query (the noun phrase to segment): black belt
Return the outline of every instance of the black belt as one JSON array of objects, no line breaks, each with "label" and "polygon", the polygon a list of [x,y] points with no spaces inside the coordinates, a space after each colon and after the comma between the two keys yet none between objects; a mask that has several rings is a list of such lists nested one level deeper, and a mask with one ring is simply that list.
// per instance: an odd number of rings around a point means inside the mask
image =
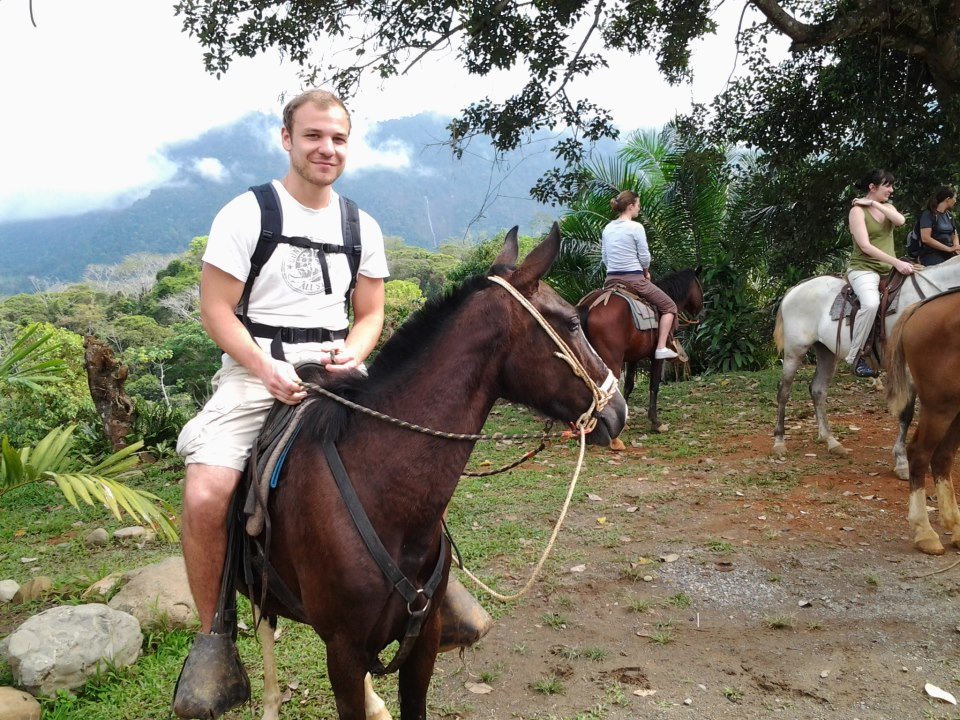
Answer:
[{"label": "black belt", "polygon": [[332,330],[320,328],[276,327],[248,320],[245,325],[252,336],[273,340],[271,346],[271,354],[278,359],[283,359],[281,343],[291,344],[323,342],[346,339],[348,329]]}]

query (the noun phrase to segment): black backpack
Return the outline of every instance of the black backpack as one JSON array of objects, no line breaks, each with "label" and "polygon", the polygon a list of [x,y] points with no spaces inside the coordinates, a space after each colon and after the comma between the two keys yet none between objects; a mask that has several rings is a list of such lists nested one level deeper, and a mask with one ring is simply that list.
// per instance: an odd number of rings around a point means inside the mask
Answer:
[{"label": "black backpack", "polygon": [[250,187],[257,200],[261,211],[261,230],[256,247],[251,257],[251,267],[240,299],[238,316],[252,336],[272,339],[271,351],[274,358],[283,359],[282,343],[319,342],[346,337],[346,331],[333,331],[323,328],[299,328],[277,327],[252,322],[248,315],[250,295],[255,281],[279,243],[287,243],[298,247],[315,249],[320,263],[325,293],[332,293],[326,254],[346,254],[351,272],[351,279],[345,294],[345,310],[349,314],[351,294],[355,286],[362,250],[358,206],[352,201],[340,195],[343,245],[320,243],[301,237],[290,237],[282,235],[282,212],[278,195],[272,183]]},{"label": "black backpack", "polygon": [[922,247],[920,221],[918,217],[912,230],[907,235],[905,241],[905,248],[907,256],[913,259],[917,259]]}]

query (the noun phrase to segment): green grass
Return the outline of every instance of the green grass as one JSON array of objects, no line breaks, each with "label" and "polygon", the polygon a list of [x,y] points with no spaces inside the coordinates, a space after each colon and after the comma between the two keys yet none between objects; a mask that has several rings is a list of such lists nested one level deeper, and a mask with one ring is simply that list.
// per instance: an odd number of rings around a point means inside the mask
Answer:
[{"label": "green grass", "polygon": [[788,614],[778,615],[765,617],[763,620],[763,624],[770,629],[793,629],[795,622],[795,617]]},{"label": "green grass", "polygon": [[706,548],[712,552],[719,554],[730,554],[733,550],[733,544],[727,540],[715,539],[714,540],[710,540],[705,543]]},{"label": "green grass", "polygon": [[551,677],[538,680],[532,684],[532,689],[538,693],[546,696],[566,693],[566,689],[564,684],[560,678],[555,677]]},{"label": "green grass", "polygon": [[683,593],[679,593],[667,598],[664,602],[665,605],[679,609],[684,609],[690,607],[692,604],[692,599],[687,595]]}]

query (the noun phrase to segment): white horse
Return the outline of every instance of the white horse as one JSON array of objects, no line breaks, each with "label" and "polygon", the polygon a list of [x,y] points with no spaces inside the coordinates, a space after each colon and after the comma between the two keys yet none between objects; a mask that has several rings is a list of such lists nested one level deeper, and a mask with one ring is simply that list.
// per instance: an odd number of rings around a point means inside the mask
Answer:
[{"label": "white horse", "polygon": [[[816,356],[816,368],[810,391],[818,426],[819,440],[825,441],[830,452],[844,455],[849,451],[832,435],[825,411],[827,388],[835,372],[838,358],[846,355],[850,347],[850,330],[845,318],[839,321],[830,319],[830,309],[846,280],[833,276],[819,276],[807,280],[790,289],[783,298],[776,318],[775,339],[778,350],[783,353],[783,368],[777,396],[778,406],[773,452],[779,455],[787,453],[784,432],[785,410],[796,374],[808,350],[813,346]],[[938,265],[920,268],[914,273],[915,281],[908,276],[899,292],[895,311],[885,317],[886,331],[889,335],[900,313],[918,301],[960,284],[960,255]],[[910,402],[900,415],[900,431],[893,450],[897,475],[902,479],[908,478],[905,438],[914,413],[914,403]],[[842,323],[838,345],[838,322]]]}]

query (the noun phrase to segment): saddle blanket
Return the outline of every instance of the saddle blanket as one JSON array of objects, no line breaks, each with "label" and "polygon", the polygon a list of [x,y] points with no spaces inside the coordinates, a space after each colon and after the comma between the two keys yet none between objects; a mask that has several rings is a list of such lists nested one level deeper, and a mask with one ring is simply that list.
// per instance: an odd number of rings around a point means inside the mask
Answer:
[{"label": "saddle blanket", "polygon": [[650,330],[658,328],[658,317],[655,310],[641,299],[631,292],[625,286],[617,284],[595,291],[598,294],[585,298],[589,303],[588,310],[600,304],[607,305],[611,296],[616,295],[624,299],[630,310],[634,325],[637,330]]},{"label": "saddle blanket", "polygon": [[[831,320],[840,320],[843,316],[849,323],[854,307],[859,308],[859,302],[852,288],[849,284],[845,284],[835,298],[831,306],[830,313]],[[896,313],[899,294],[891,298],[890,304],[885,311],[887,315]]]}]

